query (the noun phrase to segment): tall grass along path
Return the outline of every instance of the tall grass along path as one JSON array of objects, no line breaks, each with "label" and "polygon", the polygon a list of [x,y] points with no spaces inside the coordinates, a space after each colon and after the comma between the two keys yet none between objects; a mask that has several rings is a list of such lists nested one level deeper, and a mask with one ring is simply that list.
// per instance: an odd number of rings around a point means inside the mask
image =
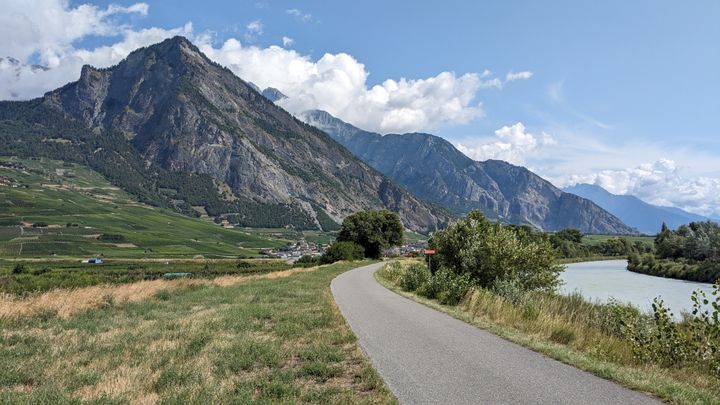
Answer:
[{"label": "tall grass along path", "polygon": [[382,287],[373,277],[373,273],[384,265],[380,263],[366,266],[344,273],[332,281],[331,288],[336,301],[363,349],[400,402],[406,404],[440,403],[451,404],[660,404],[653,398],[546,357],[444,314],[402,297]]}]

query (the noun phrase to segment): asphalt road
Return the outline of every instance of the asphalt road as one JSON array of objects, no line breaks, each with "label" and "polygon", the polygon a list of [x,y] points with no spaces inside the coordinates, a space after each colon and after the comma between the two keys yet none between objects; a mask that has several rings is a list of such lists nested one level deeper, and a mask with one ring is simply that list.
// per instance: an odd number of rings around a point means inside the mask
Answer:
[{"label": "asphalt road", "polygon": [[339,308],[357,337],[362,348],[401,404],[658,404],[657,400],[539,354],[454,318],[402,297],[384,288],[374,279],[373,274],[383,264],[373,264],[344,273],[332,281],[331,289]]}]

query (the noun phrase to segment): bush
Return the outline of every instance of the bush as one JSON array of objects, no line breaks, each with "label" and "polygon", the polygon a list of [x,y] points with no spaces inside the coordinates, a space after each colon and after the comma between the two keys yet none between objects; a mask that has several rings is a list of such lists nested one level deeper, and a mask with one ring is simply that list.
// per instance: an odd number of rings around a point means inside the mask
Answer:
[{"label": "bush", "polygon": [[469,274],[458,275],[447,269],[441,269],[429,277],[426,283],[422,284],[417,290],[418,294],[431,298],[437,298],[441,304],[450,305],[457,305],[467,294],[473,286],[472,280]]},{"label": "bush", "polygon": [[467,274],[482,287],[488,288],[498,281],[509,280],[516,280],[520,288],[527,291],[536,290],[552,291],[559,283],[558,274],[562,271],[562,267],[555,264],[555,251],[546,235],[521,230],[488,221],[480,211],[474,210],[467,217],[450,225],[447,229],[436,232],[429,243],[436,249],[439,264],[458,274]]},{"label": "bush", "polygon": [[356,243],[345,241],[335,241],[320,258],[320,264],[328,264],[343,260],[349,261],[360,260],[364,258],[364,248]]},{"label": "bush", "polygon": [[490,289],[494,293],[502,297],[514,305],[519,305],[527,301],[528,293],[517,280],[513,279],[506,280],[498,279],[493,284]]},{"label": "bush", "polygon": [[399,285],[403,290],[410,291],[415,291],[429,281],[431,274],[424,264],[414,263],[409,265],[398,281],[399,281]]},{"label": "bush", "polygon": [[169,300],[171,296],[170,292],[166,289],[159,289],[154,295],[156,299],[160,300],[165,301]]},{"label": "bush", "polygon": [[98,238],[98,240],[106,242],[118,243],[123,242],[126,240],[125,236],[120,234],[101,234]]},{"label": "bush", "polygon": [[13,267],[12,272],[14,274],[22,274],[26,272],[26,268],[24,263],[18,263]]},{"label": "bush", "polygon": [[381,271],[381,276],[395,284],[398,284],[400,279],[404,275],[405,269],[398,261],[394,261],[387,264]]},{"label": "bush", "polygon": [[320,257],[314,257],[309,255],[305,255],[301,257],[294,263],[303,267],[311,267],[319,264],[320,262]]}]

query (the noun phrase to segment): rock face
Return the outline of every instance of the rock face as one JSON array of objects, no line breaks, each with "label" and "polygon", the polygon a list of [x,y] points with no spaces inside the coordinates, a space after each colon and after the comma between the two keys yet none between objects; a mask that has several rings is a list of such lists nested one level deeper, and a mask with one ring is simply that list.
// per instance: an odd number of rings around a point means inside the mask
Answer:
[{"label": "rock face", "polygon": [[600,186],[587,184],[578,184],[572,187],[565,188],[564,191],[589,199],[630,225],[647,234],[655,234],[660,231],[662,223],[666,223],[670,228],[675,229],[684,224],[709,220],[709,218],[687,212],[677,208],[658,206],[646,203],[638,198],[630,195],[616,195],[609,192]]},{"label": "rock face", "polygon": [[[136,50],[118,65],[105,69],[83,66],[80,79],[44,96],[43,103],[81,122],[98,133],[120,132],[144,161],[175,173],[198,173],[211,176],[223,189],[229,189],[234,196],[265,204],[290,204],[302,207],[312,218],[324,213],[336,221],[358,210],[388,208],[399,213],[405,225],[413,230],[427,232],[444,225],[450,217],[446,211],[421,201],[380,173],[363,163],[325,133],[296,119],[228,70],[212,62],[185,38],[175,37],[149,47]],[[271,89],[267,95],[280,97]]]},{"label": "rock face", "polygon": [[362,160],[393,179],[421,198],[441,205],[458,214],[463,214],[473,209],[480,209],[490,218],[513,224],[528,224],[547,231],[554,231],[568,227],[576,228],[586,233],[618,234],[629,234],[637,232],[591,201],[562,191],[524,167],[515,166],[503,161],[491,160],[483,162],[474,161],[463,154],[447,141],[436,136],[420,133],[382,135],[361,130],[322,111],[309,111],[302,116],[303,120],[327,132]]}]

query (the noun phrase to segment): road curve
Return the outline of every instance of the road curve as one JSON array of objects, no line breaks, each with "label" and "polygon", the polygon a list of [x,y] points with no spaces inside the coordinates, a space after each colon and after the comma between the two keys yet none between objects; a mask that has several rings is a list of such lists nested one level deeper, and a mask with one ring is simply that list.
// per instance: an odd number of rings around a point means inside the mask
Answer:
[{"label": "road curve", "polygon": [[402,404],[655,404],[661,403],[650,397],[549,358],[398,295],[381,286],[372,274],[384,264],[378,263],[349,271],[335,278],[331,284],[331,290],[340,309],[367,356]]}]

